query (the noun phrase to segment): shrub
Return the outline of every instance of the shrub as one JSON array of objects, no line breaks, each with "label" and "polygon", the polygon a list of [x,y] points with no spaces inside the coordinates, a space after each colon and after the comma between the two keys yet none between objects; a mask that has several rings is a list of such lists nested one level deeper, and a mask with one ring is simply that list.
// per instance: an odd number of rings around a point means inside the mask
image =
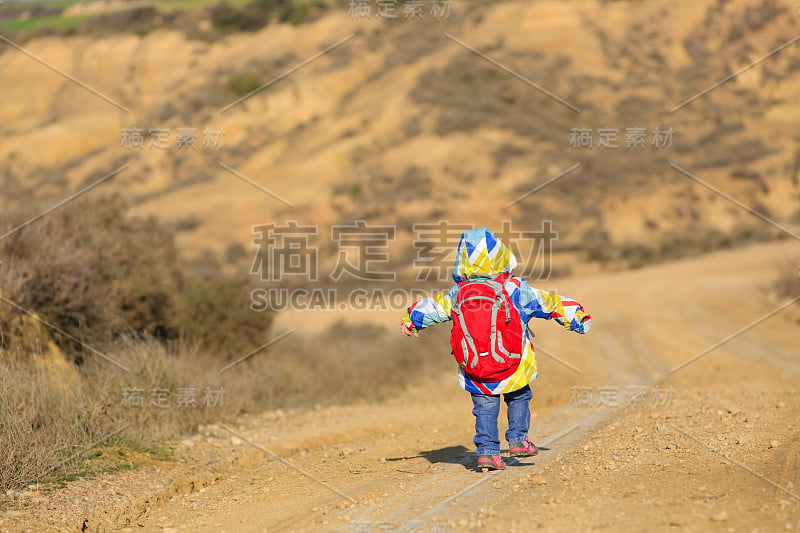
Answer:
[{"label": "shrub", "polygon": [[157,20],[159,16],[155,6],[144,6],[110,12],[88,17],[84,20],[76,30],[76,33],[99,35],[115,34],[129,31],[141,36],[145,35],[164,22]]},{"label": "shrub", "polygon": [[184,285],[178,313],[178,321],[181,325],[181,332],[187,340],[197,343],[203,351],[230,358],[242,355],[265,343],[270,330],[272,315],[250,310],[250,298],[246,281],[224,279],[207,281],[189,278]]},{"label": "shrub", "polygon": [[[68,335],[57,334],[52,327],[31,329],[29,321],[22,321],[23,312],[6,303],[0,303],[0,328],[3,332],[0,347],[16,352],[29,352],[53,339],[76,363],[82,363],[87,350],[82,342],[99,350],[121,336],[151,337],[164,342],[178,339],[182,335],[191,335],[207,344],[211,350],[239,350],[251,344],[255,346],[267,335],[270,317],[248,311],[249,294],[245,283],[223,279],[216,263],[208,264],[202,280],[181,267],[173,237],[157,219],[128,217],[126,204],[117,197],[99,201],[78,200],[23,228],[0,243],[0,289],[5,297]],[[0,216],[0,228],[10,228],[21,220],[29,219],[34,211]],[[231,342],[232,336],[245,333],[242,343]]]},{"label": "shrub", "polygon": [[237,30],[245,15],[237,8],[226,2],[222,2],[211,7],[209,14],[211,22],[214,28],[223,33],[232,33]]},{"label": "shrub", "polygon": [[251,73],[243,73],[232,75],[227,84],[228,88],[239,97],[244,96],[259,88],[263,82],[255,75]]},{"label": "shrub", "polygon": [[[0,243],[0,284],[4,296],[59,328],[71,336],[91,345],[102,345],[122,333],[152,335],[162,339],[174,338],[178,325],[174,322],[175,298],[180,292],[182,277],[178,269],[177,254],[172,238],[155,219],[125,218],[125,204],[117,197],[107,201],[91,202],[79,200],[23,228]],[[0,308],[0,328],[9,333],[3,340],[3,348],[14,349],[17,311],[4,304]],[[19,221],[29,219],[34,210],[2,215],[0,227],[9,228]],[[79,362],[84,349],[64,336],[53,338]]]}]

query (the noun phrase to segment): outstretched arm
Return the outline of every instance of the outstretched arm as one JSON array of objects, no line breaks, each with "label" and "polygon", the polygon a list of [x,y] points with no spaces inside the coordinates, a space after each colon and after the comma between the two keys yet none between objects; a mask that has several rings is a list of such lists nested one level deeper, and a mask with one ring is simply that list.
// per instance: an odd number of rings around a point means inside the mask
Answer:
[{"label": "outstretched arm", "polygon": [[424,298],[411,305],[401,319],[401,333],[408,336],[412,335],[417,336],[415,332],[433,325],[451,320],[452,300],[452,296],[448,293]]},{"label": "outstretched arm", "polygon": [[589,331],[591,324],[591,317],[579,302],[552,292],[536,289],[528,285],[526,281],[522,280],[520,286],[520,304],[526,315],[522,318],[526,322],[532,318],[552,319],[569,330],[583,334]]}]

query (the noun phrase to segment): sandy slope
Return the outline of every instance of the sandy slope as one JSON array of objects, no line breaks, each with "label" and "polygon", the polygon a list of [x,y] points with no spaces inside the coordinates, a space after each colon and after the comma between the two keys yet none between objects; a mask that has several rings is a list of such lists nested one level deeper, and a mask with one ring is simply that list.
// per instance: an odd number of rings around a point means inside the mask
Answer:
[{"label": "sandy slope", "polygon": [[[19,499],[29,505],[0,515],[0,528],[7,530],[117,529],[127,527],[132,531],[287,531],[475,530],[485,527],[507,531],[541,529],[547,531],[604,530],[753,531],[797,530],[800,519],[800,426],[800,342],[797,307],[781,312],[671,375],[669,370],[781,304],[763,296],[778,263],[800,250],[794,242],[757,246],[631,272],[567,280],[557,289],[581,298],[594,315],[593,329],[588,336],[568,335],[549,323],[537,325],[542,375],[535,385],[533,438],[546,449],[534,460],[525,460],[500,473],[482,475],[471,471],[471,403],[450,374],[431,378],[429,391],[418,387],[385,403],[266,413],[240,420],[236,427],[211,427],[177,445],[180,463],[150,465],[136,471],[76,482],[67,489],[46,495],[30,494]],[[570,406],[574,386],[588,387],[597,405],[601,386],[625,392],[631,386],[644,386],[644,405]],[[541,351],[541,346],[581,370],[580,374],[569,370]],[[444,335],[434,335],[412,342],[442,342]],[[670,394],[656,398],[655,387]]]},{"label": "sandy slope", "polygon": [[[733,196],[790,226],[797,217],[798,172],[796,146],[798,71],[792,46],[677,113],[668,109],[796,35],[798,18],[786,3],[764,3],[781,7],[762,26],[752,22],[758,2],[701,0],[682,4],[588,0],[463,2],[448,20],[386,23],[377,19],[350,19],[344,3],[308,25],[272,24],[258,32],[237,34],[207,42],[187,39],[181,32],[161,30],[143,35],[33,39],[25,49],[122,105],[123,110],[6,45],[0,54],[0,119],[1,205],[14,207],[36,196],[48,206],[127,163],[129,167],[92,194],[98,196],[115,191],[136,203],[136,213],[155,214],[169,222],[195,220],[197,226],[177,234],[182,253],[196,258],[209,249],[221,255],[231,243],[249,244],[253,225],[292,220],[318,225],[324,237],[331,226],[359,219],[398,226],[398,250],[412,237],[408,223],[446,220],[493,226],[512,219],[515,227],[536,230],[540,218],[552,217],[564,243],[586,247],[604,229],[614,244],[648,243],[690,227],[700,236],[711,227],[725,233],[753,220],[668,166],[671,159]],[[576,150],[568,144],[572,127],[652,127],[671,124],[677,133],[675,150]],[[348,35],[355,35],[345,44],[222,114],[221,110],[240,96],[228,84],[243,74],[265,83]],[[578,116],[457,45],[448,33],[583,108]],[[123,128],[170,128],[169,148],[126,149],[121,145]],[[178,127],[213,130],[225,129],[223,147],[183,151],[175,146]],[[584,166],[565,180],[508,209],[509,201],[578,162]],[[261,193],[219,166],[220,161],[294,204],[293,208]],[[570,210],[548,208],[578,201],[579,218]],[[480,126],[458,126],[472,114],[481,117]],[[734,29],[753,23],[737,38]]]}]

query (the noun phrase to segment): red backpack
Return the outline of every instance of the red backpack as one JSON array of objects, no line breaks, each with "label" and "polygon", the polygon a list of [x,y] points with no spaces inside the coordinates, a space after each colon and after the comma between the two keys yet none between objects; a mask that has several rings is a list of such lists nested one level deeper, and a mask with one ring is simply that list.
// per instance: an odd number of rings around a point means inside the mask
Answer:
[{"label": "red backpack", "polygon": [[470,377],[479,381],[490,382],[498,382],[512,375],[519,366],[523,344],[523,328],[519,313],[512,303],[503,285],[511,274],[502,274],[494,278],[475,278],[461,282],[452,309],[453,326],[451,332],[451,342],[452,352],[457,362]]}]

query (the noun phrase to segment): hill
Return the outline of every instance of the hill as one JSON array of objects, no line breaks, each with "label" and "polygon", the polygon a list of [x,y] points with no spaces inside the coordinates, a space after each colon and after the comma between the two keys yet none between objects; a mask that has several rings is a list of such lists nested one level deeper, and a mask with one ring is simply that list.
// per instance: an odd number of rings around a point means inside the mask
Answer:
[{"label": "hill", "polygon": [[[48,205],[128,164],[124,170],[88,194],[124,193],[142,213],[155,214],[171,223],[185,256],[228,261],[231,269],[242,271],[253,261],[253,225],[294,221],[317,228],[322,273],[332,271],[337,255],[330,228],[359,221],[396,227],[396,239],[387,243],[390,268],[413,277],[411,242],[420,237],[418,224],[461,223],[498,229],[507,221],[513,231],[541,232],[543,219],[553,221],[556,273],[631,266],[761,240],[785,237],[786,233],[725,198],[726,194],[776,223],[796,230],[800,217],[795,94],[800,84],[796,47],[797,17],[788,6],[771,3],[700,1],[682,5],[579,0],[563,2],[454,3],[449,16],[413,18],[354,17],[335,6],[300,24],[274,22],[255,32],[238,32],[205,41],[163,24],[142,35],[127,33],[34,38],[24,43],[25,54],[5,43],[1,50],[0,157],[5,162],[0,197],[6,210],[35,200]],[[141,148],[125,140],[139,129],[143,136]],[[576,135],[593,146],[578,148]]]}]

